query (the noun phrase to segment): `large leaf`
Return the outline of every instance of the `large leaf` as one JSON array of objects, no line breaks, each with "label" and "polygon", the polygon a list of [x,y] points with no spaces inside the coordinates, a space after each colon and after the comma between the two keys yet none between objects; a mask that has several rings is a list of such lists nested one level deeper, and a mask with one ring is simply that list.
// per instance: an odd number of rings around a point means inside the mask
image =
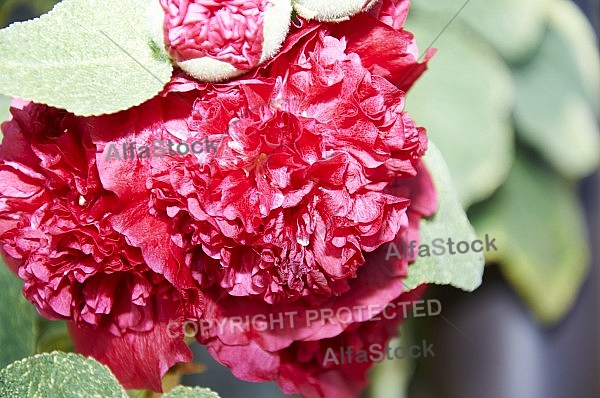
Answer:
[{"label": "large leaf", "polygon": [[[466,207],[491,195],[506,178],[513,158],[513,135],[510,114],[513,103],[513,88],[507,67],[489,46],[480,40],[474,33],[455,20],[434,44],[439,50],[430,63],[430,67],[408,95],[407,108],[417,123],[427,128],[429,134],[436,143],[447,161],[462,204]],[[409,18],[408,29],[413,30],[422,48],[430,44],[449,21],[428,13],[416,12]]]},{"label": "large leaf", "polygon": [[550,323],[559,319],[572,304],[589,267],[589,252],[586,241],[583,213],[572,186],[559,179],[549,168],[519,155],[508,180],[490,201],[477,207],[471,217],[480,233],[492,234],[502,242],[497,253],[489,253],[488,260],[498,262],[503,273],[529,305],[538,319],[544,323]]},{"label": "large leaf", "polygon": [[573,3],[565,1],[556,1],[551,10],[550,24],[538,53],[533,61],[514,70],[518,96],[515,117],[518,132],[525,141],[534,147],[558,170],[567,177],[576,179],[595,171],[600,161],[600,133],[597,122],[598,100],[600,96],[600,60],[594,39],[594,33],[588,22]]},{"label": "large leaf", "polygon": [[170,78],[173,69],[167,56],[162,55],[150,37],[147,8],[155,0],[64,0],[45,16],[23,23],[15,23],[0,32],[0,92],[6,95],[27,99],[65,109],[80,115],[86,116],[117,112],[139,104],[155,96]]},{"label": "large leaf", "polygon": [[[449,237],[455,242],[465,241],[469,243],[478,239],[460,203],[447,167],[441,154],[431,142],[425,160],[428,168],[433,177],[436,187],[439,204],[438,210],[433,218],[421,220],[420,229],[420,242],[430,245],[436,239],[442,239],[446,242]],[[451,254],[447,252],[440,256],[433,255],[426,257],[419,257],[409,268],[408,275],[404,282],[409,291],[423,283],[449,285],[468,291],[473,291],[481,284],[484,265],[484,255],[469,250],[466,254]]]},{"label": "large leaf", "polygon": [[23,296],[21,292],[22,281],[15,276],[1,260],[0,263],[0,368],[14,361],[34,354],[36,349],[37,323],[37,315],[34,308]]},{"label": "large leaf", "polygon": [[[477,1],[473,0],[468,2],[458,15],[457,20],[464,22],[477,32],[477,34],[492,44],[502,57],[510,61],[517,62],[531,55],[542,38],[545,26],[547,9],[552,0],[493,0]],[[413,9],[418,10],[422,9],[443,14],[448,22],[457,13],[467,0],[420,0],[413,2]]]},{"label": "large leaf", "polygon": [[600,57],[597,36],[593,28],[588,19],[574,2],[570,1],[554,1],[549,10],[549,30],[555,30],[565,45],[565,50],[570,50],[573,62],[574,60],[579,77],[579,85],[583,90],[592,108],[596,115],[600,115]]},{"label": "large leaf", "polygon": [[207,388],[201,388],[197,387],[193,388],[189,387],[179,386],[167,394],[162,397],[167,398],[220,398],[218,394]]},{"label": "large leaf", "polygon": [[40,354],[14,363],[0,371],[0,397],[58,398],[72,397],[127,398],[127,395],[114,376],[107,367],[95,361],[76,354],[54,352],[50,354]]}]

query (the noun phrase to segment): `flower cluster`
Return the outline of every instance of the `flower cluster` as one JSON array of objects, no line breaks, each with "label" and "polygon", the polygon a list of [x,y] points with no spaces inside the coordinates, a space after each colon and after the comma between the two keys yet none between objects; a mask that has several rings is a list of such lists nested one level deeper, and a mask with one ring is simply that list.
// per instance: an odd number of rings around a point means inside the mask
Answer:
[{"label": "flower cluster", "polygon": [[[419,219],[436,211],[436,194],[421,159],[427,149],[427,137],[404,110],[405,93],[427,66],[419,62],[413,36],[401,28],[408,9],[408,1],[386,0],[340,24],[296,19],[279,53],[258,68],[249,60],[247,75],[219,84],[197,82],[179,69],[160,95],[137,107],[112,115],[81,117],[36,103],[14,102],[11,120],[2,126],[5,135],[0,150],[0,244],[11,267],[25,282],[24,294],[48,318],[69,320],[76,349],[107,364],[126,387],[161,390],[160,377],[175,363],[192,359],[182,336],[173,337],[169,325],[190,321],[213,325],[226,318],[254,319],[257,314],[292,313],[296,321],[275,330],[248,325],[235,329],[204,327],[197,337],[215,359],[229,367],[238,378],[253,381],[277,381],[284,392],[311,397],[355,397],[366,384],[366,371],[373,363],[334,364],[323,360],[328,350],[351,346],[356,350],[389,341],[403,317],[399,314],[369,322],[390,303],[412,300],[403,285],[410,257],[385,262],[385,245],[401,235],[418,241]],[[208,142],[219,139],[219,149],[175,157],[171,155],[121,162],[106,162],[110,150],[132,141],[150,147],[157,141]],[[354,309],[342,321],[306,322],[308,310],[336,313],[341,307]],[[183,43],[174,46],[183,58],[189,49]],[[211,56],[225,56],[214,48]]]}]

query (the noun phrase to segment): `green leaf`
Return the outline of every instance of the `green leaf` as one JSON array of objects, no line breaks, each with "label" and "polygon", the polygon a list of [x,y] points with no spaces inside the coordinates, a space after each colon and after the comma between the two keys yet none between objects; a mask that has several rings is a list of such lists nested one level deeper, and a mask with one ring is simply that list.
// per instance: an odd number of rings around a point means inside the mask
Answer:
[{"label": "green leaf", "polygon": [[507,182],[490,201],[475,208],[471,217],[479,232],[492,234],[503,242],[497,253],[490,253],[488,260],[498,262],[503,273],[529,305],[537,319],[543,323],[551,323],[559,320],[572,305],[589,266],[589,251],[586,240],[584,216],[573,187],[561,180],[549,169],[542,164],[533,162],[524,155],[519,155]]},{"label": "green leaf", "polygon": [[45,13],[52,9],[60,0],[36,0],[32,1],[30,0],[29,2],[33,12],[38,15],[44,14]]},{"label": "green leaf", "polygon": [[[418,125],[426,127],[429,135],[435,142],[447,161],[462,204],[466,207],[491,195],[502,183],[508,174],[513,157],[513,133],[510,113],[513,105],[513,88],[508,69],[504,63],[486,43],[481,41],[474,33],[455,20],[434,44],[439,50],[430,62],[430,67],[410,92],[407,99],[407,108]],[[414,31],[422,50],[431,43],[449,21],[433,14],[420,12],[409,17],[408,29]]]},{"label": "green leaf", "polygon": [[[10,116],[10,112],[9,111],[11,102],[11,98],[1,95],[0,96],[0,123],[1,123],[8,120]],[[2,137],[2,133],[0,130],[0,138]]]},{"label": "green leaf", "polygon": [[39,334],[36,345],[36,353],[59,351],[74,351],[73,343],[67,328],[67,321],[61,321],[48,320],[38,316],[38,326]]},{"label": "green leaf", "polygon": [[0,4],[0,27],[4,27],[6,23],[12,9],[16,3],[16,0],[3,0]]},{"label": "green leaf", "polygon": [[600,115],[600,57],[597,36],[587,17],[583,13],[575,3],[567,1],[552,2],[552,6],[549,11],[549,28],[556,31],[565,45],[565,50],[569,50],[576,65],[579,77],[579,85],[585,93],[590,104],[596,115]]},{"label": "green leaf", "polygon": [[514,70],[515,80],[517,84],[517,106],[515,110],[515,119],[518,133],[522,139],[537,150],[560,172],[567,177],[577,179],[589,174],[595,170],[600,163],[600,131],[597,123],[598,99],[600,95],[600,58],[594,42],[594,34],[588,22],[573,3],[559,0],[553,5],[549,26],[537,55],[533,61],[520,68]]},{"label": "green leaf", "polygon": [[36,322],[38,317],[33,305],[28,302],[23,296],[21,292],[22,281],[12,273],[4,263],[0,260],[0,368],[16,360],[26,357],[35,353],[37,330]]},{"label": "green leaf", "polygon": [[59,398],[70,397],[127,398],[127,395],[114,376],[107,367],[92,359],[70,353],[54,352],[50,354],[41,354],[15,362],[0,371],[0,397]]},{"label": "green leaf", "polygon": [[[415,359],[407,355],[400,360],[385,360],[375,364],[370,373],[369,397],[374,398],[405,398],[409,397],[409,387],[415,368]],[[400,336],[393,339],[387,345],[392,353],[398,347],[409,347],[413,345],[414,341],[412,329],[413,318],[409,318],[403,322],[400,328]]]},{"label": "green leaf", "polygon": [[64,0],[45,16],[23,23],[15,23],[0,32],[0,92],[6,95],[27,99],[68,110],[76,114],[86,116],[117,112],[139,104],[155,96],[170,78],[172,67],[167,57],[161,54],[151,37],[147,10],[154,0]]},{"label": "green leaf", "polygon": [[218,394],[207,388],[203,388],[195,387],[194,388],[183,386],[179,386],[167,394],[164,395],[163,398],[220,398]]},{"label": "green leaf", "polygon": [[[545,29],[546,13],[553,0],[488,0],[484,1],[469,1],[458,15],[457,20],[465,23],[471,28],[482,38],[489,42],[504,59],[514,62],[518,62],[531,55],[541,40]],[[466,2],[466,0],[420,0],[413,3],[414,11],[422,9],[432,12],[442,13],[447,22],[457,13]]]},{"label": "green leaf", "polygon": [[[439,150],[430,141],[430,146],[425,157],[426,164],[435,182],[439,204],[437,213],[430,219],[421,219],[420,230],[420,241],[429,245],[436,239],[442,239],[446,242],[449,237],[455,242],[465,241],[469,243],[478,239],[460,203],[447,167]],[[473,291],[481,284],[484,265],[484,258],[482,254],[469,251],[464,254],[456,254],[452,255],[447,252],[441,256],[432,255],[428,257],[419,257],[409,268],[408,275],[404,282],[408,290],[412,289],[424,283],[429,283],[445,285],[449,284],[455,287],[468,291]],[[501,246],[499,238],[496,245]]]}]

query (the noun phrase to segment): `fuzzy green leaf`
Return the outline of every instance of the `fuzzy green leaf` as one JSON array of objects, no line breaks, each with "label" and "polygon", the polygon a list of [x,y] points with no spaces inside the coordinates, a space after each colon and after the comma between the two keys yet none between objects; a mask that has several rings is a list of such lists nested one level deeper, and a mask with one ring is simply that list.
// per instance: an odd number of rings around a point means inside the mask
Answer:
[{"label": "fuzzy green leaf", "polygon": [[[420,241],[429,245],[436,239],[442,239],[446,242],[449,237],[455,242],[465,241],[469,243],[478,239],[458,199],[449,171],[439,150],[430,141],[430,146],[424,160],[435,182],[439,205],[438,210],[432,218],[421,220],[420,229]],[[419,258],[409,267],[408,275],[404,282],[408,290],[412,289],[424,283],[429,283],[445,285],[449,284],[455,287],[468,291],[473,291],[481,284],[484,265],[484,255],[470,251],[464,254],[457,253],[452,255],[447,250],[446,253],[440,256],[433,255]]]},{"label": "fuzzy green leaf", "polygon": [[70,353],[54,352],[49,354],[40,354],[13,363],[0,371],[0,397],[58,398],[70,397],[127,398],[127,395],[114,376],[107,367],[92,359]]},{"label": "fuzzy green leaf", "polygon": [[66,109],[76,114],[86,116],[117,112],[139,104],[155,96],[170,78],[173,69],[167,56],[162,55],[152,40],[146,11],[153,0],[64,0],[48,13],[39,18],[22,23],[16,23],[0,31],[0,93]]}]

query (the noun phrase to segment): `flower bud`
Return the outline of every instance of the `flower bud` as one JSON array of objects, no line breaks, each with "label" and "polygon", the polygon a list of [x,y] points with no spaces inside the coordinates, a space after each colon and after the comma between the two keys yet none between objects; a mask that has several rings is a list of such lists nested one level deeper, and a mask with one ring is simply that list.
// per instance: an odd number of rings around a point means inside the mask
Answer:
[{"label": "flower bud", "polygon": [[160,0],[161,9],[155,9],[153,20],[156,25],[159,14],[163,19],[163,41],[166,50],[176,64],[195,78],[205,81],[218,82],[245,73],[272,57],[279,49],[289,30],[292,9],[290,0]]},{"label": "flower bud", "polygon": [[307,19],[315,19],[321,21],[335,21],[346,20],[351,16],[363,11],[366,11],[379,0],[294,0],[294,8],[299,15]]}]

